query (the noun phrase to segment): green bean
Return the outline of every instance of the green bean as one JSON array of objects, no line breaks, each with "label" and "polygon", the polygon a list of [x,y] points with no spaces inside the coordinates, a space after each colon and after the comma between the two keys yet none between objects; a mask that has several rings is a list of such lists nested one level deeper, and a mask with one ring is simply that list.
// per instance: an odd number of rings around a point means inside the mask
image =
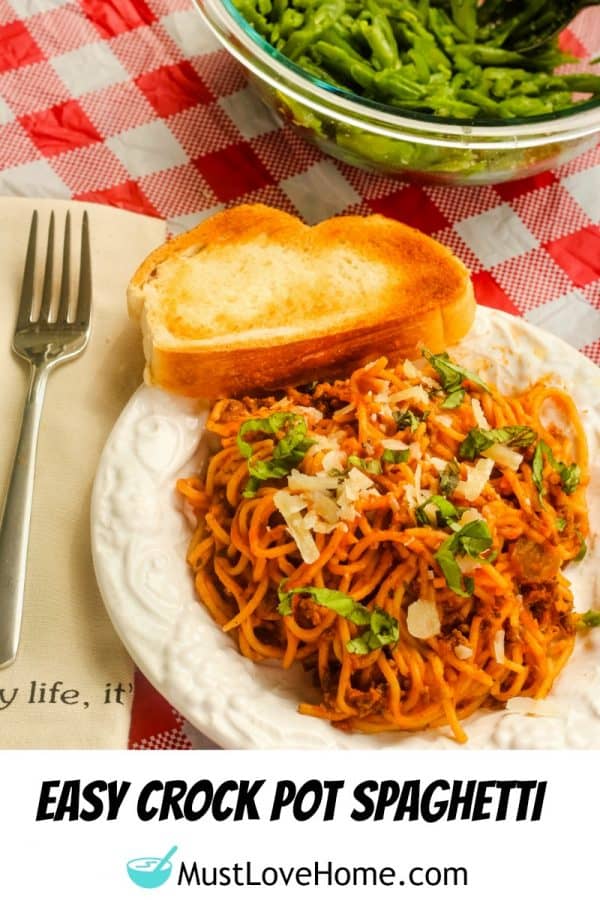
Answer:
[{"label": "green bean", "polygon": [[366,0],[366,4],[369,14],[370,22],[363,19],[360,23],[361,32],[372,50],[373,58],[380,69],[393,68],[399,66],[399,56],[397,44],[389,20],[378,6],[375,0]]},{"label": "green bean", "polygon": [[339,18],[343,11],[345,6],[344,0],[324,0],[315,9],[311,9],[307,16],[303,25],[300,29],[292,34],[283,49],[283,53],[292,60],[296,60],[311,44],[319,38],[321,34]]},{"label": "green bean", "polygon": [[376,73],[366,62],[358,62],[339,47],[324,41],[317,41],[312,48],[318,62],[332,69],[339,77],[347,79],[367,90],[374,90]]},{"label": "green bean", "polygon": [[488,120],[535,116],[578,105],[574,95],[600,98],[600,76],[589,74],[554,75],[555,69],[575,58],[560,51],[556,40],[547,41],[534,51],[516,52],[512,42],[552,19],[560,5],[557,0],[412,0],[232,0],[251,26],[286,56],[324,84],[399,108],[450,118]]},{"label": "green bean", "polygon": [[452,17],[456,25],[465,35],[469,40],[474,40],[477,32],[477,0],[451,0],[451,5]]}]

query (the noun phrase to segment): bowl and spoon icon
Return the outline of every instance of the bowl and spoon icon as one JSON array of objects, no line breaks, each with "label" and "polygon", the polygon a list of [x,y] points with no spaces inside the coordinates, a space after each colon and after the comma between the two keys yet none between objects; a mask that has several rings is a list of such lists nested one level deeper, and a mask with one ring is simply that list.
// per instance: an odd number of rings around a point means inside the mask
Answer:
[{"label": "bowl and spoon icon", "polygon": [[130,878],[135,884],[143,888],[155,888],[161,886],[167,881],[171,874],[172,868],[171,858],[178,848],[175,844],[163,857],[143,857],[132,859],[127,862],[127,871]]}]

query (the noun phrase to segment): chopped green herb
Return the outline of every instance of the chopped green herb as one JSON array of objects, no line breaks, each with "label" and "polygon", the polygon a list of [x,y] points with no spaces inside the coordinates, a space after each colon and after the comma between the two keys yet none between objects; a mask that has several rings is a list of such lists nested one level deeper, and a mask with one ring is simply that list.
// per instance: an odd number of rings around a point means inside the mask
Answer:
[{"label": "chopped green herb", "polygon": [[[462,385],[464,381],[469,381],[489,393],[489,388],[478,376],[450,360],[450,358],[446,352],[435,355],[423,347],[422,354],[434,369],[437,374],[443,389],[448,395],[457,392],[462,389]],[[462,396],[459,401],[462,402]]]},{"label": "chopped green herb", "polygon": [[466,395],[464,388],[459,388],[458,390],[454,390],[449,394],[441,405],[441,409],[453,409],[459,407],[462,403]]},{"label": "chopped green herb", "polygon": [[451,460],[440,474],[439,488],[442,495],[449,496],[454,492],[459,480],[459,474],[460,472],[458,463],[454,460]]},{"label": "chopped green herb", "polygon": [[394,450],[386,448],[382,455],[381,460],[386,463],[395,464],[407,462],[409,455],[409,449]]},{"label": "chopped green herb", "polygon": [[545,492],[543,481],[543,475],[544,461],[546,460],[559,475],[562,488],[566,494],[570,495],[576,490],[580,482],[581,474],[579,466],[575,463],[569,465],[555,458],[551,448],[542,439],[537,444],[532,463],[532,478],[541,498]]},{"label": "chopped green herb", "polygon": [[348,458],[348,463],[370,474],[381,474],[382,470],[381,464],[378,459],[364,459],[354,455],[350,455]]},{"label": "chopped green herb", "polygon": [[544,492],[543,481],[544,453],[544,448],[548,446],[544,442],[540,440],[536,446],[532,462],[532,478],[535,485],[541,498]]},{"label": "chopped green herb", "polygon": [[474,583],[471,578],[464,578],[456,560],[456,556],[467,555],[473,558],[478,558],[492,546],[492,540],[488,525],[484,520],[479,519],[468,523],[443,543],[434,556],[441,568],[447,583],[451,590],[463,597],[469,596],[473,593]]},{"label": "chopped green herb", "polygon": [[[242,456],[249,460],[248,469],[251,476],[243,493],[244,498],[254,496],[261,482],[273,478],[283,477],[302,462],[307,451],[314,442],[307,437],[307,424],[303,417],[293,413],[275,413],[264,419],[250,419],[243,423],[238,432],[237,445]],[[283,431],[285,435],[276,443],[271,459],[251,461],[254,450],[252,444],[244,440],[244,436],[249,433],[260,433],[275,435]]]},{"label": "chopped green herb", "polygon": [[310,596],[315,603],[331,610],[359,626],[369,626],[359,636],[347,642],[346,648],[349,652],[362,655],[386,645],[396,643],[399,637],[398,621],[380,608],[369,610],[344,592],[323,588],[304,586],[285,591],[282,583],[278,591],[279,604],[277,610],[283,616],[292,614],[292,598],[294,594],[304,594]]},{"label": "chopped green herb", "polygon": [[426,419],[429,415],[429,411],[420,412],[416,413],[410,410],[403,411],[396,411],[392,414],[399,431],[400,430],[410,429],[411,433],[414,433],[417,429],[420,423]]},{"label": "chopped green herb", "polygon": [[567,524],[566,518],[560,517],[556,519],[556,527],[559,532],[565,531],[564,530]]},{"label": "chopped green herb", "polygon": [[578,562],[582,561],[585,557],[587,553],[587,545],[585,541],[586,540],[582,540],[579,552],[574,558],[574,562]]},{"label": "chopped green herb", "polygon": [[537,436],[536,432],[527,426],[509,426],[499,429],[485,429],[473,428],[459,446],[458,455],[460,459],[473,460],[494,444],[501,444],[510,447],[526,448],[534,442]]},{"label": "chopped green herb", "polygon": [[432,524],[427,511],[427,507],[431,505],[435,510],[435,524],[439,526],[445,526],[458,519],[462,511],[458,509],[449,501],[445,497],[438,495],[434,495],[429,498],[415,510],[415,516],[418,523],[427,527]]},{"label": "chopped green herb", "polygon": [[473,591],[473,586],[466,583],[467,579],[463,579],[462,573],[456,561],[455,554],[452,548],[452,542],[453,538],[449,538],[439,548],[434,557],[439,564],[448,586],[453,592],[462,597],[467,597],[471,595]]},{"label": "chopped green herb", "polygon": [[578,624],[581,627],[592,628],[600,626],[600,612],[595,610],[588,610],[579,617]]}]

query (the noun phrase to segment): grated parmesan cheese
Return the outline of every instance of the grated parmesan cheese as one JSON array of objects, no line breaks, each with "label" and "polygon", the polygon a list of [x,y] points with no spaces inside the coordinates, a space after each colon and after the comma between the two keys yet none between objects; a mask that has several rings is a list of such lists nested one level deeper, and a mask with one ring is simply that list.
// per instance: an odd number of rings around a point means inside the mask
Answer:
[{"label": "grated parmesan cheese", "polygon": [[505,660],[505,633],[504,629],[499,629],[494,636],[493,648],[495,660],[499,663],[503,663]]},{"label": "grated parmesan cheese", "polygon": [[502,444],[494,444],[485,450],[482,455],[491,460],[500,466],[510,469],[516,472],[523,460],[523,455]]},{"label": "grated parmesan cheese", "polygon": [[457,644],[454,648],[454,652],[458,659],[465,660],[470,658],[473,656],[473,652],[472,648],[463,644]]},{"label": "grated parmesan cheese", "polygon": [[466,480],[459,481],[455,489],[455,494],[463,497],[470,502],[477,499],[487,484],[491,475],[494,465],[493,460],[487,459],[479,459],[475,466],[468,468]]},{"label": "grated parmesan cheese", "polygon": [[437,636],[441,631],[441,624],[436,604],[433,600],[418,599],[418,600],[409,605],[407,611],[407,627],[409,632],[413,637],[424,640]]},{"label": "grated parmesan cheese", "polygon": [[485,415],[480,402],[478,398],[471,398],[472,409],[474,418],[477,426],[481,429],[488,430],[490,429],[490,425]]},{"label": "grated parmesan cheese", "polygon": [[310,564],[316,562],[320,554],[313,537],[301,513],[306,505],[301,499],[292,495],[285,489],[276,492],[273,496],[274,505],[283,517],[289,532],[296,544],[304,562]]},{"label": "grated parmesan cheese", "polygon": [[398,451],[408,449],[408,445],[404,442],[398,439],[389,438],[391,439],[385,439],[380,442],[382,447],[393,451]]},{"label": "grated parmesan cheese", "polygon": [[429,396],[422,386],[419,385],[410,387],[394,393],[390,395],[389,400],[390,403],[396,403],[409,400],[425,405],[429,404]]}]

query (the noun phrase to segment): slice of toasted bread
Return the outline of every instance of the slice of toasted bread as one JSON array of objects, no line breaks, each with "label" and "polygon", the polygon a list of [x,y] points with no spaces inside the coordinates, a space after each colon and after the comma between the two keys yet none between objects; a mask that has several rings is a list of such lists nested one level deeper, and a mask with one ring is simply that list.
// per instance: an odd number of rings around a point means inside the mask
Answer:
[{"label": "slice of toasted bread", "polygon": [[468,270],[447,248],[416,230],[380,215],[335,217],[310,228],[287,213],[261,205],[242,205],[217,214],[157,249],[137,269],[128,288],[129,313],[140,320],[143,333],[147,381],[177,394],[202,397],[233,396],[311,381],[316,377],[343,375],[369,359],[385,354],[391,359],[414,356],[420,341],[436,353],[459,340],[470,329],[476,308]]}]

